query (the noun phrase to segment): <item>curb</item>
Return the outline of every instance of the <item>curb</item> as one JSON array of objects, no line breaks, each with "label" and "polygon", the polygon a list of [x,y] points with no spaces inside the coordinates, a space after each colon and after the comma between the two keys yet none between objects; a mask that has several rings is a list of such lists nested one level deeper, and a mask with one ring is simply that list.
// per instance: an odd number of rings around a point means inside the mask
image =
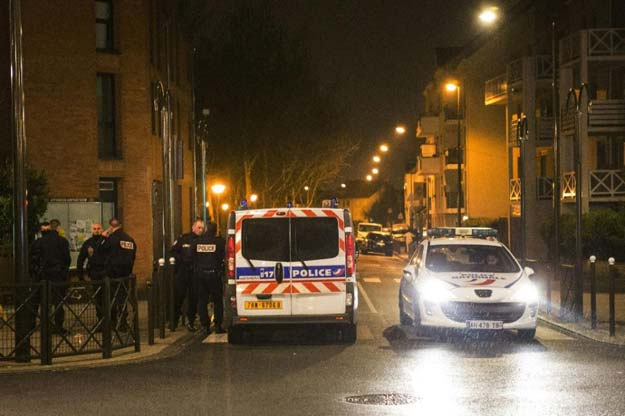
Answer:
[{"label": "curb", "polygon": [[6,368],[0,368],[0,377],[13,375],[39,373],[42,372],[55,372],[72,371],[105,367],[111,367],[145,363],[173,357],[180,353],[190,345],[194,339],[199,338],[198,333],[190,333],[188,332],[181,335],[170,343],[158,345],[158,343],[154,344],[160,349],[148,352],[142,350],[146,347],[154,347],[147,344],[141,344],[142,352],[136,353],[130,353],[114,357],[110,359],[95,358],[82,361],[54,363],[48,366],[39,364],[7,366]]},{"label": "curb", "polygon": [[584,340],[603,344],[615,347],[625,347],[625,343],[605,340],[589,336],[579,331],[577,331],[566,326],[565,325],[539,315],[536,319],[544,325],[552,329],[562,333],[568,336]]}]

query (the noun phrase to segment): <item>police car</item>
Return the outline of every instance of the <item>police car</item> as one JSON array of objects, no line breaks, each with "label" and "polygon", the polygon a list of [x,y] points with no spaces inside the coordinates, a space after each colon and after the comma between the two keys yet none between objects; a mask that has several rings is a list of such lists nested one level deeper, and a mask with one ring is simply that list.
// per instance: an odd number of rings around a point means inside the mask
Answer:
[{"label": "police car", "polygon": [[244,337],[244,333],[259,325],[292,323],[303,324],[332,324],[340,330],[343,341],[356,342],[358,295],[356,280],[355,245],[350,212],[344,209],[332,208],[289,208],[241,210],[231,212],[229,219],[226,259],[227,277],[226,298],[230,304],[225,317],[229,320],[228,339],[230,343],[241,343]]},{"label": "police car", "polygon": [[434,327],[476,330],[497,330],[508,329],[517,330],[520,339],[533,339],[535,335],[539,296],[536,288],[529,278],[534,272],[530,267],[522,268],[504,244],[496,240],[497,232],[491,228],[436,228],[428,232],[429,237],[420,244],[404,269],[400,283],[399,298],[400,324],[418,327]]}]

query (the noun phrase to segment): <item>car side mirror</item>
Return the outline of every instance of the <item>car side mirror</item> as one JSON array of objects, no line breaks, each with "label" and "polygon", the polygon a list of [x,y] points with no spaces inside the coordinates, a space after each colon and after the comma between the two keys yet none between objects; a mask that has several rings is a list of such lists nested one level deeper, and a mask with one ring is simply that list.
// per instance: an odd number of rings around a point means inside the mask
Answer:
[{"label": "car side mirror", "polygon": [[524,269],[525,275],[529,277],[535,274],[535,270],[529,267],[525,267]]}]

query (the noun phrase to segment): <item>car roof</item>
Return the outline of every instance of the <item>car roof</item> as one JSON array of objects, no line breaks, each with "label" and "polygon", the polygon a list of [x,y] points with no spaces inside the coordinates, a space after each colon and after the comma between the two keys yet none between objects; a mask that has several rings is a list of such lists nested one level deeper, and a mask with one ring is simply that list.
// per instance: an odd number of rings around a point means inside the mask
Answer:
[{"label": "car roof", "polygon": [[502,243],[496,240],[490,240],[479,238],[452,237],[450,238],[444,237],[440,238],[429,239],[429,245],[433,246],[442,245],[475,245],[492,246],[501,247],[504,245]]}]

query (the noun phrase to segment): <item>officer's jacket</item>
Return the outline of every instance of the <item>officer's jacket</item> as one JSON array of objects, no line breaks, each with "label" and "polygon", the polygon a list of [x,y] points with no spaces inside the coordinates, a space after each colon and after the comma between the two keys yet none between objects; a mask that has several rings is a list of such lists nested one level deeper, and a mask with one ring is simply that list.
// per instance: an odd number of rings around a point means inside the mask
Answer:
[{"label": "officer's jacket", "polygon": [[210,237],[206,235],[197,238],[194,255],[194,268],[196,272],[200,272],[212,271],[221,272],[223,268],[225,253],[225,240],[221,237]]},{"label": "officer's jacket", "polygon": [[64,280],[67,275],[71,261],[68,241],[62,237],[55,231],[49,231],[32,245],[30,254],[31,258],[30,264],[33,269],[32,274],[34,279],[60,280]]},{"label": "officer's jacket", "polygon": [[120,228],[107,237],[102,237],[102,242],[98,250],[100,250],[105,259],[106,271],[109,277],[125,277],[131,274],[133,268],[136,255],[136,244],[133,238],[131,237]]},{"label": "officer's jacket", "polygon": [[98,235],[99,236],[93,236],[85,241],[81,247],[77,261],[77,270],[79,273],[83,273],[84,264],[87,260],[87,264],[86,268],[88,273],[97,272],[104,272],[106,264],[105,259],[99,250],[101,241],[103,237]]},{"label": "officer's jacket", "polygon": [[175,242],[171,249],[171,254],[176,260],[176,267],[178,270],[180,266],[184,266],[185,269],[191,269],[193,265],[193,257],[197,242],[201,238],[192,232],[181,235]]}]

